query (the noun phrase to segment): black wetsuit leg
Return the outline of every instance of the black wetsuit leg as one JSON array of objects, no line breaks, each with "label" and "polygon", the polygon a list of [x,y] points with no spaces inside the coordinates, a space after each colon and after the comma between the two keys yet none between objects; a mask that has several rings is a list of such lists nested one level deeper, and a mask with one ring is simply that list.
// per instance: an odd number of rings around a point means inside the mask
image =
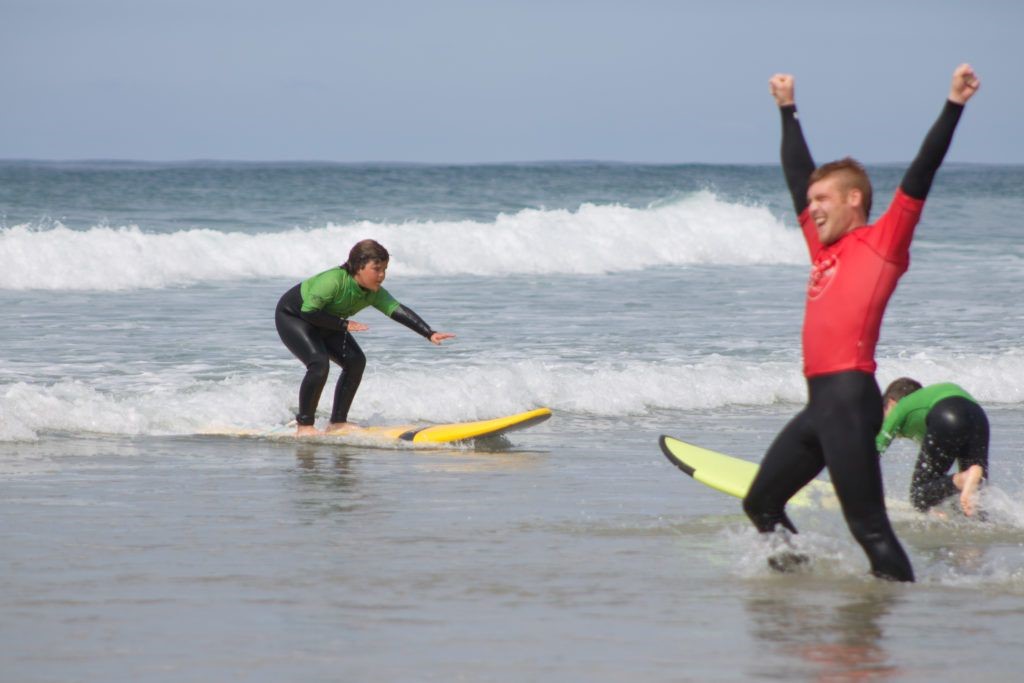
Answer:
[{"label": "black wetsuit leg", "polygon": [[824,469],[825,462],[809,405],[790,421],[776,437],[763,459],[756,476],[743,502],[744,510],[760,532],[772,532],[779,523],[794,533],[798,531],[785,513],[784,507],[790,498]]},{"label": "black wetsuit leg", "polygon": [[329,357],[322,329],[314,326],[301,318],[300,314],[302,302],[300,285],[296,285],[282,296],[278,303],[275,313],[275,324],[280,337],[285,345],[306,367],[307,371],[299,389],[299,409],[295,419],[299,425],[314,425],[317,406],[329,373]]},{"label": "black wetsuit leg", "polygon": [[299,389],[299,410],[295,418],[299,425],[313,425],[318,404],[329,373],[330,360],[335,360],[342,368],[342,374],[337,383],[331,422],[345,422],[349,408],[360,383],[365,365],[365,356],[347,331],[333,330],[314,326],[300,317],[302,302],[300,285],[296,285],[282,296],[275,311],[275,324],[280,337],[288,349],[306,366],[307,370]]},{"label": "black wetsuit leg", "polygon": [[948,473],[954,463],[958,463],[958,471],[963,471],[976,464],[982,466],[984,478],[988,478],[989,423],[986,414],[979,404],[962,397],[955,396],[941,400],[934,405],[926,417],[926,430],[911,482],[910,499],[915,508],[922,512],[959,492]]},{"label": "black wetsuit leg", "polygon": [[848,527],[869,558],[873,575],[903,581],[914,581],[912,567],[890,524],[885,508],[881,471],[874,440],[882,421],[881,396],[873,375],[856,370],[809,378],[809,404],[783,430],[770,447],[744,501],[744,509],[761,532],[772,531],[778,522],[795,532],[783,509],[785,502],[823,468],[827,467]]},{"label": "black wetsuit leg", "polygon": [[342,370],[341,375],[336,384],[331,419],[331,423],[338,423],[347,422],[349,410],[361,382],[366,363],[366,358],[350,332],[332,334],[327,340],[328,351],[332,360],[340,366]]}]

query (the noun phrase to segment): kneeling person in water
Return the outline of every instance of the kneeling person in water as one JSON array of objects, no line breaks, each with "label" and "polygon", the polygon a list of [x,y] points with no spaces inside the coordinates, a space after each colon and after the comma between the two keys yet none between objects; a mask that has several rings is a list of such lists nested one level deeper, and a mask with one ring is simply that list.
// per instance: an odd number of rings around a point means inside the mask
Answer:
[{"label": "kneeling person in water", "polygon": [[279,300],[275,314],[276,328],[284,344],[308,368],[299,390],[299,408],[296,418],[298,435],[316,434],[315,413],[329,373],[329,365],[332,360],[343,369],[336,385],[332,412],[327,432],[337,431],[348,426],[348,412],[361,380],[367,359],[350,333],[369,329],[367,325],[347,319],[370,305],[437,345],[455,334],[435,331],[413,311],[397,302],[382,286],[389,261],[388,251],[374,240],[366,239],[353,246],[346,263],[313,276],[290,289]]},{"label": "kneeling person in water", "polygon": [[[883,395],[884,422],[876,440],[879,453],[884,452],[895,437],[911,438],[922,444],[914,470],[910,491],[911,502],[917,510],[924,511],[957,494],[964,514],[970,516],[975,512],[974,495],[980,483],[988,477],[989,424],[984,409],[961,387],[952,383],[935,384],[924,387],[914,379],[904,377],[893,381]],[[947,474],[955,462],[958,466],[958,473]]]}]

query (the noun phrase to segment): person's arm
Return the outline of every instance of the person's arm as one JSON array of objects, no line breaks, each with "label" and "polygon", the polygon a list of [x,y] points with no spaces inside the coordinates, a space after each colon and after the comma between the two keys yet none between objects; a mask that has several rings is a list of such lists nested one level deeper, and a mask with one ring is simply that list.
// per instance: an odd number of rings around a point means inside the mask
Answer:
[{"label": "person's arm", "polygon": [[307,322],[317,327],[339,331],[344,331],[348,329],[348,320],[328,313],[320,309],[307,311],[300,311],[300,317]]},{"label": "person's arm", "polygon": [[769,80],[771,93],[779,107],[782,120],[782,135],[780,155],[785,178],[792,197],[795,211],[798,216],[807,208],[807,193],[809,177],[816,167],[803,135],[795,103],[794,78],[787,74],[777,74]]},{"label": "person's arm", "polygon": [[903,435],[904,424],[908,415],[917,407],[913,399],[908,396],[904,396],[893,406],[882,422],[882,428],[874,439],[874,443],[879,451],[879,455],[885,453],[893,439]]},{"label": "person's arm", "polygon": [[938,169],[942,162],[950,146],[954,132],[966,103],[980,87],[980,82],[970,65],[962,64],[954,72],[949,96],[938,118],[929,131],[917,155],[905,174],[900,186],[903,192],[913,198],[922,200],[926,198]]},{"label": "person's arm", "polygon": [[366,324],[332,315],[322,310],[315,310],[313,311],[300,311],[300,317],[314,326],[337,331],[359,332],[368,330],[369,328]]},{"label": "person's arm", "polygon": [[901,400],[895,404],[885,417],[879,433],[876,437],[876,446],[879,454],[882,454],[896,437],[901,436],[904,424],[911,408],[911,402],[906,400]]},{"label": "person's arm", "polygon": [[897,424],[901,418],[901,413],[898,409],[898,402],[884,419],[881,429],[876,438],[876,447],[880,455],[885,452],[897,434]]},{"label": "person's arm", "polygon": [[413,311],[403,305],[399,305],[390,315],[392,319],[407,327],[416,333],[428,339],[435,333],[424,320]]},{"label": "person's arm", "polygon": [[392,319],[398,322],[424,337],[435,344],[439,344],[442,340],[453,338],[455,334],[434,331],[424,320],[413,311],[404,305],[399,304],[390,315]]}]

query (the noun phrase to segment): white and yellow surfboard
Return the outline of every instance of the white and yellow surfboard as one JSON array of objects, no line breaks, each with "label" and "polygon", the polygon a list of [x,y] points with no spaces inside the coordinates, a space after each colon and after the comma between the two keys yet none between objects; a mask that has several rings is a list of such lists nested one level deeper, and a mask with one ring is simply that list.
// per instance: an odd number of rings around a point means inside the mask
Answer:
[{"label": "white and yellow surfboard", "polygon": [[[670,462],[695,480],[713,489],[741,499],[745,497],[759,468],[757,463],[727,455],[694,445],[663,434],[659,440],[661,449]],[[799,507],[811,507],[838,508],[839,504],[831,483],[820,479],[814,479],[790,499],[788,504]],[[886,506],[890,509],[911,510],[909,503],[886,498]]]},{"label": "white and yellow surfboard", "polygon": [[412,424],[377,426],[356,426],[332,433],[298,437],[294,432],[294,425],[264,431],[256,430],[243,430],[209,431],[205,434],[256,438],[308,440],[318,442],[399,444],[403,443],[424,444],[443,444],[494,436],[536,425],[550,418],[552,413],[549,408],[538,408],[525,412],[486,420],[446,424]]}]

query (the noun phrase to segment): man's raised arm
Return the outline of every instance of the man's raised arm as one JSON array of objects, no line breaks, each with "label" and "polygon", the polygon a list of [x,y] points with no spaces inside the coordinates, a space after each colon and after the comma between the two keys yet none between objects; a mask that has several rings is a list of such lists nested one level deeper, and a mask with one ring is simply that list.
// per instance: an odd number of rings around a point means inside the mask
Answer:
[{"label": "man's raised arm", "polygon": [[794,77],[788,74],[776,74],[769,81],[770,91],[780,109],[782,124],[781,159],[784,173],[798,217],[807,206],[807,196],[808,180],[815,167],[811,154],[804,138],[795,105]]},{"label": "man's raised arm", "polygon": [[917,155],[908,169],[901,183],[901,190],[911,197],[922,200],[926,198],[936,173],[951,143],[954,132],[966,102],[976,93],[980,86],[980,81],[971,67],[963,63],[954,71],[948,99],[938,118],[929,131]]}]

